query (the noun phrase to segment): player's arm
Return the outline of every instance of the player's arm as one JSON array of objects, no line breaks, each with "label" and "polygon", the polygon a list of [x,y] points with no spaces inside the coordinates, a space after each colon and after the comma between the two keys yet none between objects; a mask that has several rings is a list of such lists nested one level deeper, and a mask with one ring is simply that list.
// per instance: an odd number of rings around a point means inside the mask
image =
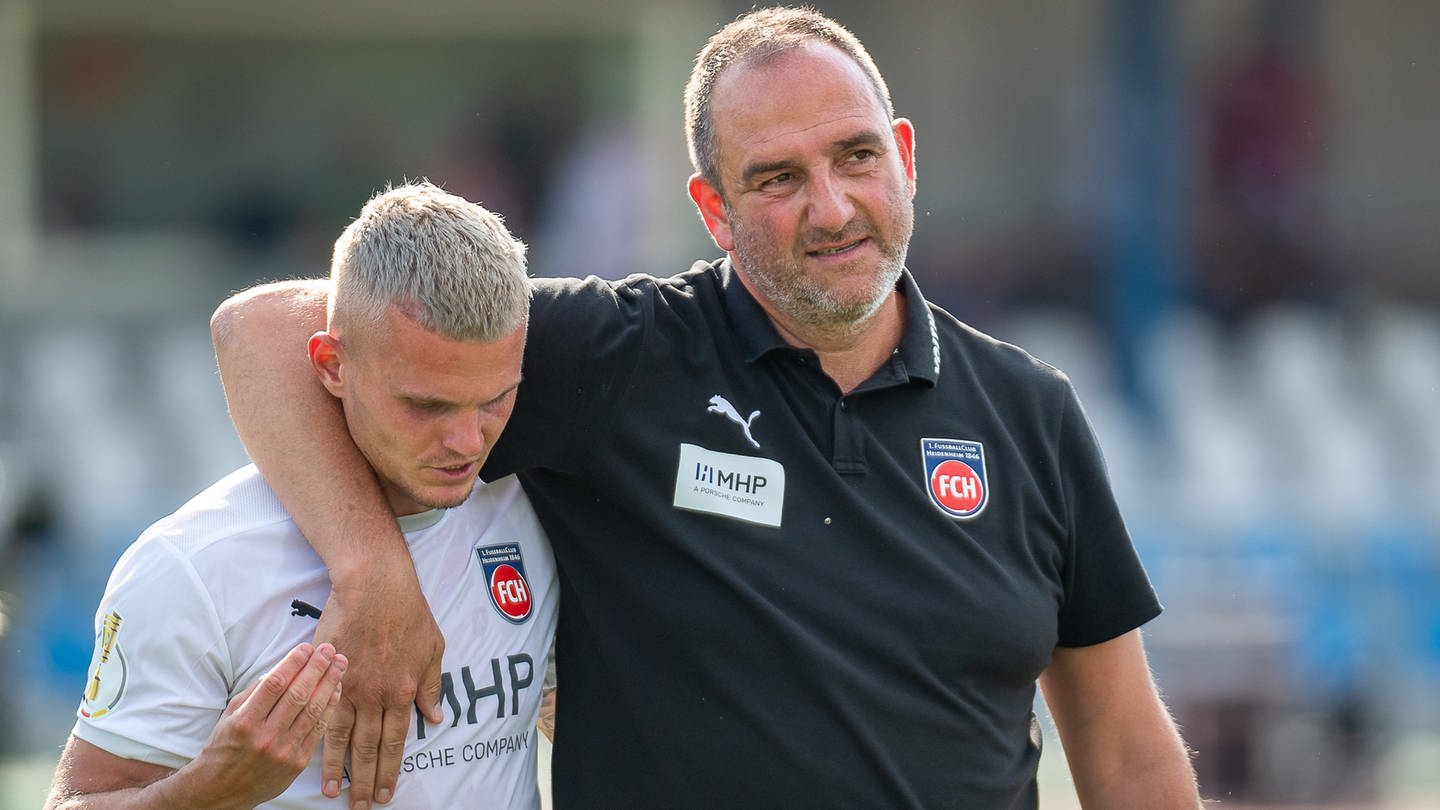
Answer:
[{"label": "player's arm", "polygon": [[315,638],[333,641],[356,662],[346,676],[345,698],[331,721],[322,757],[326,795],[338,796],[348,746],[352,803],[389,799],[398,776],[413,703],[431,722],[439,723],[440,666],[444,643],[420,589],[406,545],[371,469],[350,438],[339,402],[320,385],[306,353],[308,338],[326,327],[327,280],[262,285],[231,297],[211,316],[212,337],[232,420],[247,451],[329,569],[333,587]]},{"label": "player's arm", "polygon": [[1040,680],[1046,704],[1056,724],[1082,806],[1089,808],[1145,808],[1197,810],[1201,805],[1193,769],[1187,750],[1157,690],[1147,664],[1138,628],[1107,642],[1085,647],[1058,647]]},{"label": "player's arm", "polygon": [[72,735],[60,759],[46,806],[47,810],[130,810],[167,810],[171,808],[252,808],[281,794],[306,767],[323,734],[325,713],[339,701],[341,676],[349,662],[329,644],[313,645],[300,644],[254,685],[230,701],[199,757],[179,769],[123,758]]}]

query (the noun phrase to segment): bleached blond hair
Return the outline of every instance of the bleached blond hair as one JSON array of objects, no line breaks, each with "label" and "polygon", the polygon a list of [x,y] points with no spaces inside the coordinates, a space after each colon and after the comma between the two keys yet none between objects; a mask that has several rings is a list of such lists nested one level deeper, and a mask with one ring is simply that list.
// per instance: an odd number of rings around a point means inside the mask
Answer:
[{"label": "bleached blond hair", "polygon": [[328,314],[332,330],[341,325],[362,334],[382,322],[389,307],[397,306],[423,327],[450,339],[486,342],[504,337],[527,320],[531,286],[526,274],[525,245],[510,235],[499,215],[423,180],[386,188],[372,197],[335,243],[331,267],[332,288]]}]

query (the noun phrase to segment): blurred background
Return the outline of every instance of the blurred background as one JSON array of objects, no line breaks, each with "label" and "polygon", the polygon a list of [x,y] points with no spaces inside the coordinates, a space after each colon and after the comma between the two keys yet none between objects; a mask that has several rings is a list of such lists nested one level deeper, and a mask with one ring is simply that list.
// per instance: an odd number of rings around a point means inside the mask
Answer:
[{"label": "blurred background", "polygon": [[[1153,666],[1193,749],[1205,796],[1239,807],[1440,808],[1440,157],[1440,5],[1423,0],[823,1],[816,4],[853,29],[871,49],[902,113],[917,124],[920,181],[910,266],[931,300],[1071,373],[1106,449],[1115,485],[1167,612],[1147,628]],[[112,562],[146,525],[246,459],[226,416],[206,329],[209,313],[230,292],[262,280],[325,274],[332,241],[373,191],[390,181],[424,177],[504,213],[539,275],[673,273],[717,254],[688,201],[680,92],[702,40],[749,5],[719,0],[407,0],[248,0],[0,0],[0,807],[39,807],[92,654],[92,614]],[[1074,805],[1053,735],[1042,767],[1046,808]]]}]

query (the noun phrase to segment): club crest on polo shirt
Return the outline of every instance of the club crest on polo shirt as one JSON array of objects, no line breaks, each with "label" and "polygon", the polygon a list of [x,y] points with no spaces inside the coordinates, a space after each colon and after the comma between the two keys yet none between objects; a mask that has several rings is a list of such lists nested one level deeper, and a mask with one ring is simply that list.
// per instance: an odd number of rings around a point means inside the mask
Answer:
[{"label": "club crest on polo shirt", "polygon": [[920,442],[927,491],[933,504],[946,514],[957,519],[971,519],[985,508],[989,496],[983,445],[975,440],[924,438]]},{"label": "club crest on polo shirt", "polygon": [[118,704],[123,696],[128,678],[128,663],[119,642],[120,631],[123,624],[123,618],[118,612],[112,610],[103,618],[88,672],[88,676],[79,711],[80,715],[87,718],[97,718],[106,714]]},{"label": "club crest on polo shirt", "polygon": [[505,620],[517,624],[525,623],[532,615],[533,601],[520,546],[514,543],[475,548],[476,553],[483,570],[492,605]]}]

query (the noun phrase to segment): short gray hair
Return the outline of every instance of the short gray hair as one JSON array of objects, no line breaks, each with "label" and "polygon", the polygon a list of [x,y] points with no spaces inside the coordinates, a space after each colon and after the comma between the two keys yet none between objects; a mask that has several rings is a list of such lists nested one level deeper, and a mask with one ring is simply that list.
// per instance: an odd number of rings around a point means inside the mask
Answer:
[{"label": "short gray hair", "polygon": [[812,41],[823,42],[836,48],[851,58],[865,73],[889,118],[894,118],[894,108],[888,87],[869,53],[855,35],[837,22],[809,7],[773,7],[753,11],[739,17],[712,36],[697,57],[684,93],[687,143],[692,164],[701,176],[719,191],[718,152],[711,106],[714,87],[719,76],[733,65],[763,63],[781,54],[797,49]]},{"label": "short gray hair", "polygon": [[526,274],[525,245],[511,236],[499,215],[423,180],[388,188],[372,197],[335,243],[331,267],[330,321],[333,328],[339,321],[362,332],[381,322],[390,306],[398,306],[424,328],[451,339],[488,342],[504,337],[527,320],[531,286]]}]

